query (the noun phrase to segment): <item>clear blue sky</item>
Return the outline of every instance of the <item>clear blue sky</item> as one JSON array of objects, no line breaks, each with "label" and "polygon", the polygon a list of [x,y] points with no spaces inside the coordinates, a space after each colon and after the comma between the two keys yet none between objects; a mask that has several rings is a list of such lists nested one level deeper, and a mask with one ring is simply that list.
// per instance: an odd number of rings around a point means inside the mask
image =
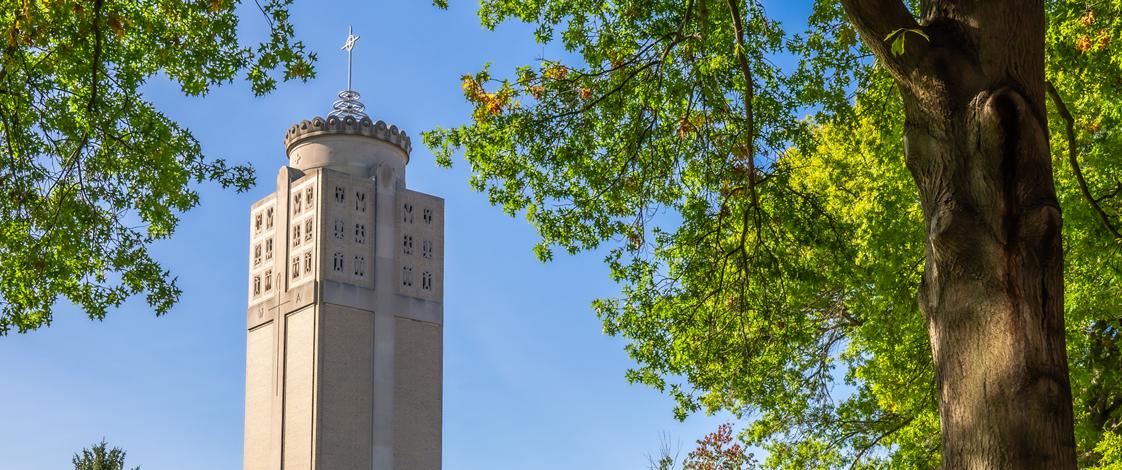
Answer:
[{"label": "clear blue sky", "polygon": [[[65,304],[58,307],[53,325],[34,333],[0,337],[0,469],[68,469],[72,453],[102,438],[128,451],[128,463],[151,470],[240,469],[242,462],[247,233],[249,204],[272,191],[276,170],[286,163],[282,141],[285,130],[297,121],[326,113],[335,94],[345,83],[345,58],[339,49],[350,23],[361,37],[355,56],[355,88],[362,93],[370,115],[405,128],[415,138],[407,185],[446,198],[446,265],[444,415],[444,469],[646,469],[646,455],[656,453],[664,432],[687,453],[691,443],[729,418],[694,416],[681,424],[671,417],[672,400],[648,388],[626,384],[623,374],[630,364],[620,339],[606,337],[589,306],[592,299],[616,293],[598,253],[560,257],[545,265],[531,255],[536,236],[522,218],[508,218],[467,187],[467,167],[459,160],[451,171],[438,168],[418,136],[423,129],[460,123],[471,114],[460,92],[459,77],[492,60],[497,73],[557,52],[535,45],[527,25],[507,25],[492,33],[478,25],[474,0],[453,0],[451,11],[438,11],[426,0],[403,2],[298,2],[292,11],[297,34],[319,57],[317,78],[308,84],[288,83],[264,98],[255,98],[243,82],[221,87],[205,98],[185,98],[170,84],[156,80],[147,89],[147,97],[195,134],[208,155],[256,166],[259,184],[245,195],[202,185],[202,205],[185,215],[175,238],[157,245],[158,258],[177,276],[184,293],[180,303],[165,317],[155,318],[142,300],[134,300],[101,322],[90,322],[81,311]],[[257,40],[264,32],[263,21],[252,2],[241,7],[243,40]]]}]

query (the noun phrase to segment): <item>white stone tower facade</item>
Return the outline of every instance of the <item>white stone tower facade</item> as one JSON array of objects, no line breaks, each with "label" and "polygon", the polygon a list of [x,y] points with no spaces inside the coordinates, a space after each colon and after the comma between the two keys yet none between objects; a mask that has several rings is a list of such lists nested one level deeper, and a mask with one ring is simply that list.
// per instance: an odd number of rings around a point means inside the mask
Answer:
[{"label": "white stone tower facade", "polygon": [[443,199],[406,189],[405,176],[411,148],[409,136],[394,127],[361,115],[303,121],[289,129],[284,140],[290,164],[279,169],[276,192],[253,204],[250,217],[249,302],[247,318],[247,344],[244,463],[245,470],[433,470],[441,468],[443,273]]}]

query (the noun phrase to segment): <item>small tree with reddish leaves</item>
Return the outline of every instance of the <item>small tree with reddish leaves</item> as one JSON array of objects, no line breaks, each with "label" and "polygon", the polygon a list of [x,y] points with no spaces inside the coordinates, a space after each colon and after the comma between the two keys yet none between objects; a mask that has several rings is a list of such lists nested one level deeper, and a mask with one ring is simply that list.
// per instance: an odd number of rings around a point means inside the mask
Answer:
[{"label": "small tree with reddish leaves", "polygon": [[698,447],[690,453],[684,463],[684,470],[735,470],[750,469],[755,466],[753,455],[747,452],[733,437],[731,424],[726,423],[720,425],[717,430],[708,434],[702,439],[697,441]]}]

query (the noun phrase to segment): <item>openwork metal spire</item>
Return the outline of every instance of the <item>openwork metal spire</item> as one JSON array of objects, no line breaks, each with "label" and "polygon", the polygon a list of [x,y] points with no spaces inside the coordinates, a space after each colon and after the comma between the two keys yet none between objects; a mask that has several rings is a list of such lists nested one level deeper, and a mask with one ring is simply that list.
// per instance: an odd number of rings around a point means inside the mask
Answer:
[{"label": "openwork metal spire", "polygon": [[356,119],[369,118],[365,113],[365,105],[359,101],[361,97],[360,94],[352,89],[352,52],[360,36],[353,35],[352,27],[348,26],[348,35],[344,44],[341,49],[347,51],[347,89],[338,93],[338,99],[332,105],[333,110],[329,113],[329,117],[335,117],[339,118],[352,117]]}]

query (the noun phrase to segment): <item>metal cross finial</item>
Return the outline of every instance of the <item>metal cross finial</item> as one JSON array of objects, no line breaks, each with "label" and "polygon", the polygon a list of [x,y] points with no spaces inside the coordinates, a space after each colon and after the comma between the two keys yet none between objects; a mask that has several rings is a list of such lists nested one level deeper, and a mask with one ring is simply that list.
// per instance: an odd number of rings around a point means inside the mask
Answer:
[{"label": "metal cross finial", "polygon": [[352,27],[348,25],[348,35],[344,44],[340,49],[346,51],[348,55],[347,70],[347,89],[338,93],[339,99],[334,102],[329,116],[340,118],[352,117],[356,119],[368,118],[368,116],[364,113],[365,107],[359,100],[361,95],[352,89],[352,52],[360,36],[354,35]]},{"label": "metal cross finial", "polygon": [[352,27],[349,24],[348,29],[348,35],[344,44],[341,48],[341,50],[346,50],[348,55],[348,73],[347,90],[351,90],[351,80],[352,58],[352,51],[360,37],[353,35]]}]

